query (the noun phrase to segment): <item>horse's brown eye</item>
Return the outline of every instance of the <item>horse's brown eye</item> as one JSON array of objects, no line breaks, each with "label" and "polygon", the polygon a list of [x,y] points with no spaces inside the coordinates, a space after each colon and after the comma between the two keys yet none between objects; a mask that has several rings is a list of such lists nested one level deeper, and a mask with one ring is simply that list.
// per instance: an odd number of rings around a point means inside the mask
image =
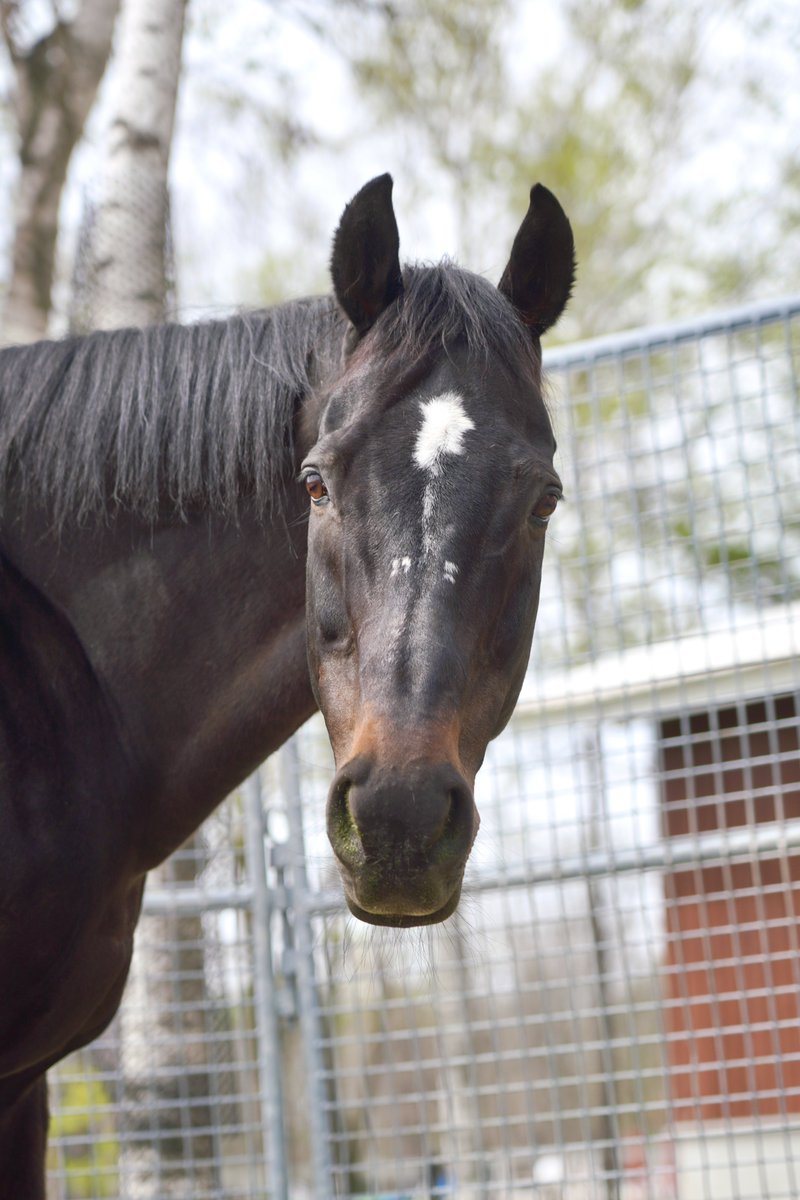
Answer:
[{"label": "horse's brown eye", "polygon": [[308,494],[313,502],[320,503],[327,495],[327,489],[320,475],[316,473],[311,473],[306,475],[304,481]]},{"label": "horse's brown eye", "polygon": [[546,524],[555,511],[560,497],[554,493],[546,493],[537,503],[532,511],[532,515],[536,522],[542,524]]}]

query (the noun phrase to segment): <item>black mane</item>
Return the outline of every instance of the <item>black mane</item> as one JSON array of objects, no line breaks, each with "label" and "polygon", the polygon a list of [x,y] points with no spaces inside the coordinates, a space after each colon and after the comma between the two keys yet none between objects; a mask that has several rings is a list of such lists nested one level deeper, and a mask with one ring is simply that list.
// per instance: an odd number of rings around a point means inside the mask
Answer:
[{"label": "black mane", "polygon": [[291,456],[291,419],[299,396],[308,390],[312,349],[325,344],[338,320],[332,300],[296,301],[267,311],[185,326],[173,324],[98,333],[4,350],[0,356],[0,486],[4,494],[16,473],[26,494],[34,492],[53,512],[55,521],[79,520],[113,502],[153,520],[167,499],[179,514],[201,499],[220,512],[234,512],[244,480],[266,510]]},{"label": "black mane", "polygon": [[[0,353],[0,513],[12,484],[47,507],[57,527],[117,505],[153,521],[167,503],[179,515],[200,503],[221,514],[234,515],[245,491],[263,513],[271,510],[293,458],[292,422],[298,401],[337,364],[345,321],[331,297],[290,302],[269,310],[185,326],[173,324],[105,332],[6,349]],[[403,298],[382,315],[370,336],[384,355],[404,354],[416,359],[461,337],[476,355],[498,354],[505,362],[531,361],[533,340],[503,296],[485,279],[446,263],[405,268]]]}]

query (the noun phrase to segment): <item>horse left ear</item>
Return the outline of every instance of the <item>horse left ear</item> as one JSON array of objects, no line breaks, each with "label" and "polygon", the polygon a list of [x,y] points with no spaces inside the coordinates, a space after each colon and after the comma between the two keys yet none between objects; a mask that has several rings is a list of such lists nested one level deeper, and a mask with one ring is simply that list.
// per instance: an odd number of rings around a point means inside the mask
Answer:
[{"label": "horse left ear", "polygon": [[393,184],[390,174],[384,174],[367,183],[346,206],[334,238],[331,265],[331,273],[336,298],[359,336],[367,332],[384,310],[401,294],[403,287],[399,258],[399,235],[391,199]]},{"label": "horse left ear", "polygon": [[529,209],[515,238],[509,260],[498,286],[516,308],[522,319],[539,337],[559,319],[570,297],[575,275],[575,247],[570,223],[555,196],[540,183],[531,188]]}]

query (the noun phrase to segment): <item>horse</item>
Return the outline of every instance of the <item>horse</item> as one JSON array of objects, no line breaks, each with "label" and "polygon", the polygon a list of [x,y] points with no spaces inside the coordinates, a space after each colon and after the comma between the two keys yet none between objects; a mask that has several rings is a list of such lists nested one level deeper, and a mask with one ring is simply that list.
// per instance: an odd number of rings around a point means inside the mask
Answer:
[{"label": "horse", "polygon": [[47,1122],[46,1069],[99,1034],[117,1011],[127,974],[146,873],[185,841],[217,804],[319,708],[333,747],[335,771],[327,801],[327,829],[350,911],[364,922],[403,927],[441,922],[454,912],[479,821],[472,789],[488,743],[507,723],[522,684],[537,611],[546,529],[561,497],[552,427],[542,395],[541,337],[559,318],[574,284],[574,243],[569,221],[552,193],[536,184],[498,286],[452,264],[401,266],[390,175],[369,181],[345,208],[332,242],[332,294],[214,321],[97,333],[4,350],[0,355],[0,1060],[0,1200],[43,1200]]}]

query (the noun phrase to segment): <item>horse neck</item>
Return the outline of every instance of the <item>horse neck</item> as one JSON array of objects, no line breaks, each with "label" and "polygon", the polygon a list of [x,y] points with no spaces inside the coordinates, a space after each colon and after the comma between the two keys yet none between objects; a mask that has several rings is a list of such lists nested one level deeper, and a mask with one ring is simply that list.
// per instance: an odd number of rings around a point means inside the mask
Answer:
[{"label": "horse neck", "polygon": [[[152,632],[146,639],[151,665],[143,672],[137,718],[147,720],[147,744],[158,747],[162,781],[159,820],[152,824],[163,832],[172,828],[177,813],[180,821],[168,842],[179,842],[241,780],[290,736],[315,711],[306,658],[305,609],[306,512],[298,497],[284,519],[268,525],[245,515],[237,525],[212,522],[196,531],[196,537],[180,537],[154,552],[159,571],[171,579],[167,594],[157,607]],[[152,710],[152,678],[159,680],[158,716]]]},{"label": "horse neck", "polygon": [[[244,511],[236,522],[206,516],[184,522],[174,521],[150,528],[131,518],[119,518],[112,524],[48,537],[27,526],[6,537],[6,551],[19,570],[69,621],[85,651],[97,681],[114,712],[131,770],[119,787],[135,793],[120,797],[120,804],[139,806],[142,866],[148,869],[182,842],[221,799],[314,711],[305,653],[305,503],[290,490],[283,518],[267,523]],[[91,735],[87,735],[84,753],[92,754]]]},{"label": "horse neck", "polygon": [[[67,618],[118,724],[120,740],[131,767],[122,783],[142,813],[143,855],[148,867],[174,849],[249,771],[282,743],[314,710],[305,654],[306,499],[293,480],[303,453],[316,438],[320,414],[312,395],[340,365],[341,321],[325,301],[288,306],[272,317],[256,339],[260,353],[276,355],[275,370],[290,392],[273,395],[276,413],[292,413],[286,397],[306,383],[306,396],[294,410],[295,462],[285,462],[274,484],[273,507],[282,515],[266,522],[245,507],[234,521],[205,513],[184,521],[167,512],[153,525],[131,512],[60,527],[49,511],[36,511],[30,498],[43,490],[25,485],[24,499],[7,494],[0,529],[0,550],[50,605]],[[266,369],[239,386],[255,396],[270,373]],[[92,756],[91,736],[77,751]],[[212,387],[217,377],[207,369],[204,387]],[[285,430],[276,427],[276,436],[285,443]]]}]

